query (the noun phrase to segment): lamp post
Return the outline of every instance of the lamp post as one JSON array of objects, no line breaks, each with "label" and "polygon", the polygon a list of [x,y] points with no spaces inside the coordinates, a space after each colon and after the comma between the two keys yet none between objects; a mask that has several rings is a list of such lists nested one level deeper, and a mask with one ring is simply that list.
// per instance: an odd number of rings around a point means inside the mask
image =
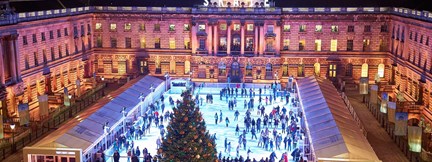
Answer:
[{"label": "lamp post", "polygon": [[10,127],[12,131],[12,152],[15,152],[14,135],[15,133],[15,124],[13,123],[9,125],[11,126]]},{"label": "lamp post", "polygon": [[164,76],[165,76],[165,91],[169,90],[168,89],[168,82],[167,82],[169,77],[170,77],[168,72],[166,72]]},{"label": "lamp post", "polygon": [[103,77],[105,76],[101,76],[101,81],[103,82],[105,78]]},{"label": "lamp post", "polygon": [[126,107],[123,107],[122,111],[121,112],[124,118],[123,121],[123,133],[126,134],[126,115],[127,117]]},{"label": "lamp post", "polygon": [[72,95],[70,94],[68,95],[69,101],[69,106],[71,106],[72,102]]}]

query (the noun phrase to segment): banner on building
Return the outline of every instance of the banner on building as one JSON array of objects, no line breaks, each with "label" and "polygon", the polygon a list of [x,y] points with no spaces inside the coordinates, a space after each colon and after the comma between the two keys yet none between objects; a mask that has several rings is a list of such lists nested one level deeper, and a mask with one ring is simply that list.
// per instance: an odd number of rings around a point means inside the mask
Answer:
[{"label": "banner on building", "polygon": [[387,92],[383,92],[381,95],[381,101],[380,112],[383,113],[387,113],[388,101],[388,94]]},{"label": "banner on building", "polygon": [[361,79],[360,77],[359,89],[359,93],[362,94],[368,94],[369,84],[369,78],[367,77],[362,77]]},{"label": "banner on building", "polygon": [[48,99],[48,95],[44,94],[45,95],[38,96],[39,106],[39,112],[41,119],[42,119],[49,115],[49,110]]},{"label": "banner on building", "polygon": [[407,125],[408,117],[408,113],[404,112],[396,112],[396,116],[395,127],[394,134],[397,136],[406,136],[407,132]]},{"label": "banner on building", "polygon": [[377,106],[378,102],[378,87],[377,85],[373,85],[371,86],[370,97],[370,103],[374,104],[374,106]]},{"label": "banner on building", "polygon": [[389,102],[387,103],[388,117],[388,121],[394,123],[395,123],[396,119],[395,120],[396,116],[396,103],[394,102]]},{"label": "banner on building", "polygon": [[[3,121],[3,116],[0,112],[0,139],[3,139],[4,137]],[[1,100],[0,103],[1,105]]]},{"label": "banner on building", "polygon": [[28,124],[30,119],[29,111],[29,107],[28,103],[23,103],[25,104],[19,104],[18,107],[18,111],[20,120],[20,124],[21,126],[24,125]]},{"label": "banner on building", "polygon": [[408,126],[408,140],[409,150],[413,152],[421,152],[421,145],[422,129],[421,127],[413,126]]}]

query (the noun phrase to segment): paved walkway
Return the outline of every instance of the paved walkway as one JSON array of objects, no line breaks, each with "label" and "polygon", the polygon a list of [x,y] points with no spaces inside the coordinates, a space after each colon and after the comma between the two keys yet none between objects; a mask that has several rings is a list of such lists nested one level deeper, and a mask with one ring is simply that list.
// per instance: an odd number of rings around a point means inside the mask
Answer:
[{"label": "paved walkway", "polygon": [[379,123],[368,109],[365,104],[362,103],[363,98],[362,97],[358,91],[347,91],[346,93],[354,109],[366,130],[367,132],[367,138],[369,142],[373,148],[379,159],[385,162],[408,162],[407,158],[387,133],[384,128],[381,127]]}]

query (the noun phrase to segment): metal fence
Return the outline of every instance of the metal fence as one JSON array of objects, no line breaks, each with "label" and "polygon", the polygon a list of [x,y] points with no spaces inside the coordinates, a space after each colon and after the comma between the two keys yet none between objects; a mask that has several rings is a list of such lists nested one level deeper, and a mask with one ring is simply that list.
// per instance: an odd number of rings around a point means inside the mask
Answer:
[{"label": "metal fence", "polygon": [[48,133],[55,129],[64,122],[73,117],[81,111],[85,109],[94,103],[99,99],[103,97],[105,94],[104,88],[106,87],[106,83],[105,83],[98,86],[79,98],[69,107],[61,107],[58,111],[54,113],[44,120],[34,124],[36,125],[30,128],[30,133],[25,136],[19,139],[15,138],[15,142],[3,145],[0,149],[0,159],[4,160],[5,159],[16,152],[16,150],[19,150],[42,137]]}]

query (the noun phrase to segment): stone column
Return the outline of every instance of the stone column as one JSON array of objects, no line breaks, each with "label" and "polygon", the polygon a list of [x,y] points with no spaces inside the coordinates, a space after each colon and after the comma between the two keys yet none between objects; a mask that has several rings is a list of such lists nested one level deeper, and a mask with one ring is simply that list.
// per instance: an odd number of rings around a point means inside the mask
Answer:
[{"label": "stone column", "polygon": [[241,23],[241,49],[240,54],[243,55],[244,55],[245,47],[245,23],[243,20]]},{"label": "stone column", "polygon": [[43,74],[45,78],[44,84],[45,82],[44,94],[51,95],[53,94],[51,82],[51,74],[50,69],[46,64],[43,69]]},{"label": "stone column", "polygon": [[5,53],[8,54],[9,54],[11,59],[10,61],[12,68],[10,68],[11,70],[12,81],[15,82],[17,81],[17,68],[16,68],[19,61],[17,61],[17,60],[14,53],[15,49],[13,44],[13,40],[12,36],[11,36],[7,38],[7,45],[9,46],[4,48],[9,48],[9,53]]},{"label": "stone column", "polygon": [[264,23],[260,23],[259,30],[260,30],[259,35],[259,54],[262,55],[263,55],[264,52],[265,42],[264,38],[265,34],[264,27]]},{"label": "stone column", "polygon": [[213,55],[216,55],[218,52],[218,40],[219,42],[218,33],[219,35],[218,30],[218,24],[216,21],[213,27],[214,28],[213,30],[214,34],[213,39],[213,46],[214,50]]},{"label": "stone column", "polygon": [[281,39],[281,22],[277,22],[276,27],[275,25],[274,33],[276,34],[275,41],[275,48],[276,54],[279,54],[280,53]]},{"label": "stone column", "polygon": [[17,43],[18,39],[17,41],[19,35],[17,34],[13,34],[12,37],[12,43],[14,50],[14,54],[13,54],[15,58],[15,60],[17,60],[15,68],[16,68],[16,74],[17,78],[16,78],[18,82],[22,82],[21,73],[20,66],[21,68],[20,61],[20,54],[18,46],[18,41]]},{"label": "stone column", "polygon": [[212,40],[213,42],[212,35],[212,24],[214,23],[210,22],[207,25],[209,26],[206,28],[207,32],[207,46],[208,54],[211,54],[212,53],[213,45]]},{"label": "stone column", "polygon": [[231,53],[231,29],[232,31],[231,26],[231,21],[227,21],[227,54],[230,55]]},{"label": "stone column", "polygon": [[3,129],[3,121],[6,117],[7,119],[8,114],[6,100],[7,102],[7,94],[6,87],[0,82],[0,114],[0,139],[4,138]]},{"label": "stone column", "polygon": [[259,45],[258,41],[259,42],[258,38],[259,40],[259,23],[255,23],[254,26],[255,24],[254,28],[255,28],[254,32],[255,30],[254,43],[254,55],[257,55],[257,57],[259,53],[258,52],[258,46],[259,48],[258,43]]},{"label": "stone column", "polygon": [[191,42],[192,54],[196,54],[196,52],[198,45],[197,35],[197,31],[198,25],[197,27],[195,22],[192,22],[191,35],[192,35],[191,38],[192,38]]}]

